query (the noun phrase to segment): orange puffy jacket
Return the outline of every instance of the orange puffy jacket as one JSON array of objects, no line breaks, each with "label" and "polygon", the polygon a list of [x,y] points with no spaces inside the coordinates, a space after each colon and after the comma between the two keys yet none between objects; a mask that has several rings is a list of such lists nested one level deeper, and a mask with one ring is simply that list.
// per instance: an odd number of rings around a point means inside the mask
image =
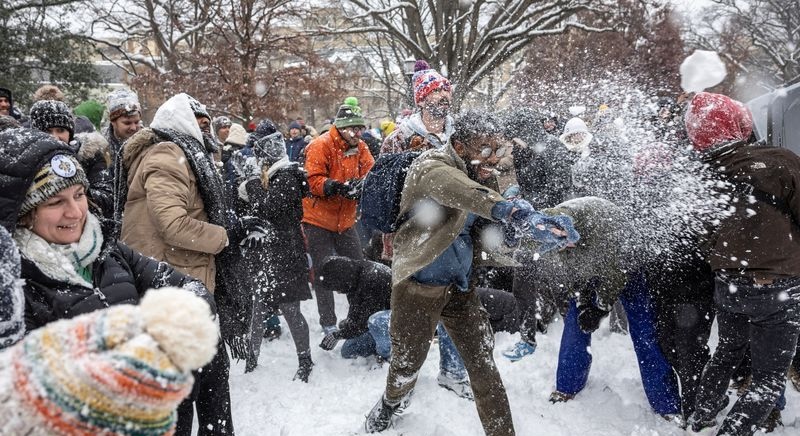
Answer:
[{"label": "orange puffy jacket", "polygon": [[345,182],[354,178],[363,179],[370,170],[374,164],[374,160],[364,141],[360,141],[357,148],[350,149],[334,126],[329,131],[318,137],[306,146],[305,170],[308,174],[308,180],[312,197],[303,198],[303,207],[304,213],[303,222],[320,227],[333,232],[341,233],[352,227],[355,222],[357,210],[357,201],[344,198],[338,195],[326,196],[323,191],[324,183],[330,178],[341,182]]}]

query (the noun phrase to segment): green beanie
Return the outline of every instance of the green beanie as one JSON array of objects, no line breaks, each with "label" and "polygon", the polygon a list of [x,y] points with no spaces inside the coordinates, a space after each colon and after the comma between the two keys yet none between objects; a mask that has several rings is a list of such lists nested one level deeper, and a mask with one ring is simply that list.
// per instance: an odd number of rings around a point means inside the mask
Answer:
[{"label": "green beanie", "polygon": [[73,111],[76,116],[86,116],[99,132],[103,114],[105,107],[100,103],[93,100],[87,100],[76,107]]},{"label": "green beanie", "polygon": [[363,118],[361,108],[357,106],[358,100],[354,97],[349,97],[344,100],[344,104],[339,107],[333,124],[338,128],[341,128],[353,126],[366,126],[365,120]]}]

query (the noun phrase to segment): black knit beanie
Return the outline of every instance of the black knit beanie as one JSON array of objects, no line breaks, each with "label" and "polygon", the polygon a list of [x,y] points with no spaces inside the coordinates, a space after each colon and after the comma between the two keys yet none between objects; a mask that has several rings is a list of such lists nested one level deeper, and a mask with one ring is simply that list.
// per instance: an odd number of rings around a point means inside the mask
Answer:
[{"label": "black knit beanie", "polygon": [[63,102],[52,100],[42,100],[33,104],[30,111],[30,117],[31,127],[47,133],[49,128],[60,127],[69,131],[70,135],[69,139],[71,142],[74,137],[75,129],[74,118],[71,109]]}]

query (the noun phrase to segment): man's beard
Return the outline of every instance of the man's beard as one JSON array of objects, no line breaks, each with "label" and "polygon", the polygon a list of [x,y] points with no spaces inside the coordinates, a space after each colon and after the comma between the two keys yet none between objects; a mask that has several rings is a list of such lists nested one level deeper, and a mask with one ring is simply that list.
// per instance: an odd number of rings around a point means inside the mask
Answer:
[{"label": "man's beard", "polygon": [[203,143],[208,153],[213,153],[217,151],[218,147],[217,142],[214,137],[210,132],[206,132],[204,131],[202,135],[203,139]]}]

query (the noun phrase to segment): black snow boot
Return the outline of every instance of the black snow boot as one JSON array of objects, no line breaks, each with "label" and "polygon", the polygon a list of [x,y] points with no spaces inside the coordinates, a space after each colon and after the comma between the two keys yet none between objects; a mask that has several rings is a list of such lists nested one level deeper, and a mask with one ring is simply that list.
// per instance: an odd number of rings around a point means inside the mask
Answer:
[{"label": "black snow boot", "polygon": [[384,431],[392,425],[392,417],[400,410],[401,403],[399,403],[392,405],[386,402],[385,396],[383,394],[380,399],[366,417],[365,426],[366,433],[374,433]]},{"label": "black snow boot", "polygon": [[775,431],[779,426],[783,426],[781,414],[781,411],[776,408],[774,408],[765,420],[760,427],[762,428],[765,433],[770,433]]},{"label": "black snow boot", "polygon": [[308,379],[314,365],[314,364],[309,355],[299,356],[299,367],[294,377],[293,376],[293,380],[300,380],[303,382],[308,383]]}]

